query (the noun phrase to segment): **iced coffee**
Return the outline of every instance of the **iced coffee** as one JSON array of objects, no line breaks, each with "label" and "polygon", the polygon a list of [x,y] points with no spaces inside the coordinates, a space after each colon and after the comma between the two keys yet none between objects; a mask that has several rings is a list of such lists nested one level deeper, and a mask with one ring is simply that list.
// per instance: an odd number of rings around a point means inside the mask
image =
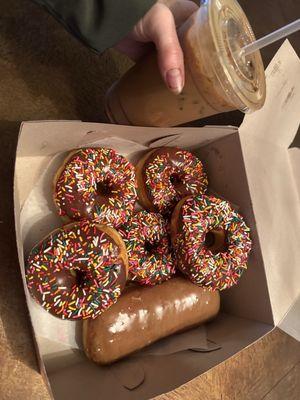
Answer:
[{"label": "iced coffee", "polygon": [[265,98],[265,75],[260,52],[257,51],[245,57],[242,50],[245,45],[255,40],[251,27],[242,9],[235,0],[207,0],[202,2],[200,7],[180,28],[178,32],[184,54],[185,66],[185,85],[182,92],[178,95],[171,93],[166,87],[160,75],[155,52],[149,54],[129,70],[109,91],[106,98],[106,111],[111,121],[120,124],[146,126],[175,126],[212,115],[238,109],[244,112],[250,112],[259,109],[263,106]]}]

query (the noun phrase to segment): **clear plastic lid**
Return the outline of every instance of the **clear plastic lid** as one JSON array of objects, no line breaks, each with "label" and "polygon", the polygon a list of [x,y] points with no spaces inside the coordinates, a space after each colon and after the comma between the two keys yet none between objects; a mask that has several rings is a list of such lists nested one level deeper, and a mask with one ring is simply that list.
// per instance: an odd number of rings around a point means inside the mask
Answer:
[{"label": "clear plastic lid", "polygon": [[256,110],[262,107],[265,101],[266,89],[264,67],[259,50],[247,56],[243,56],[241,50],[245,45],[254,41],[255,37],[248,20],[240,5],[234,0],[205,0],[203,5],[207,7],[208,19],[212,37],[217,57],[215,57],[213,66],[220,82],[227,95],[233,100],[233,95],[236,103],[240,105],[239,107],[242,111],[247,112]]}]

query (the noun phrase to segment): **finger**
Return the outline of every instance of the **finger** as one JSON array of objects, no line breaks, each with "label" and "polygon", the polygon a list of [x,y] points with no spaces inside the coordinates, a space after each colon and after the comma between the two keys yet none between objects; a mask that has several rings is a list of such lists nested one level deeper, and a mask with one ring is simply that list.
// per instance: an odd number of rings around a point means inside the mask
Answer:
[{"label": "finger", "polygon": [[144,32],[146,33],[150,40],[154,42],[157,49],[158,57],[158,63],[161,74],[168,88],[176,94],[178,94],[182,91],[184,84],[184,66],[183,53],[178,38],[174,18],[172,13],[169,8],[162,4],[157,3],[153,14],[150,18],[145,20]]},{"label": "finger", "polygon": [[122,53],[127,55],[130,59],[136,62],[137,61],[143,56],[148,53],[153,46],[154,45],[150,43],[140,42],[135,40],[128,35],[128,36],[121,40],[118,44],[114,46],[115,49]]},{"label": "finger", "polygon": [[182,0],[180,1],[171,1],[166,5],[169,7],[173,14],[175,21],[176,26],[177,28],[183,24],[190,16],[192,14],[196,11],[197,11],[199,7],[198,6],[195,2],[188,0]]}]

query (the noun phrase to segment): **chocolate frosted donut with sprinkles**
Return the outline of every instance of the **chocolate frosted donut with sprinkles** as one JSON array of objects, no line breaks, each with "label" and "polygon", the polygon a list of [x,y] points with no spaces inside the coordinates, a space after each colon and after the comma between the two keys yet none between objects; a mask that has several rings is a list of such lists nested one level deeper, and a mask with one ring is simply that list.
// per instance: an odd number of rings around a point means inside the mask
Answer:
[{"label": "chocolate frosted donut with sprinkles", "polygon": [[33,298],[44,307],[46,311],[60,318],[76,320],[96,317],[116,302],[126,284],[128,265],[128,261],[124,243],[119,234],[112,228],[95,224],[88,221],[82,221],[69,224],[54,231],[39,243],[31,250],[26,267],[26,280],[29,291]]},{"label": "chocolate frosted donut with sprinkles", "polygon": [[54,201],[60,216],[66,221],[86,219],[116,227],[126,222],[133,212],[137,196],[136,179],[134,167],[121,155],[111,149],[105,148],[86,148],[71,152],[61,168],[58,171],[54,179]]},{"label": "chocolate frosted donut with sprinkles", "polygon": [[195,284],[208,287],[212,290],[224,290],[236,284],[247,267],[247,262],[251,247],[250,231],[243,219],[230,205],[227,201],[211,196],[202,195],[188,197],[180,201],[174,210],[171,221],[171,239],[175,252],[177,267]]},{"label": "chocolate frosted donut with sprinkles", "polygon": [[128,256],[129,268],[129,279],[143,285],[148,285],[152,286],[163,282],[171,278],[175,271],[174,261],[172,255],[170,242],[167,230],[166,222],[160,214],[143,211],[139,211],[128,222],[125,226],[118,230],[125,243]]},{"label": "chocolate frosted donut with sprinkles", "polygon": [[189,195],[203,194],[206,192],[208,181],[201,161],[191,153],[187,151],[172,147],[162,147],[150,151],[139,161],[136,167],[139,200],[143,207],[150,211],[158,212],[164,215],[170,214],[179,200]]}]

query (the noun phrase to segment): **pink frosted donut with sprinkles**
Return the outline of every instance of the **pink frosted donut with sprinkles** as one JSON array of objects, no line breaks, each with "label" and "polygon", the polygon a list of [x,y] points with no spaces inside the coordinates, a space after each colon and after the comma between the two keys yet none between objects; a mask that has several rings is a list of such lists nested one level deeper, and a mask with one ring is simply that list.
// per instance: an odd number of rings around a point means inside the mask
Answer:
[{"label": "pink frosted donut with sprinkles", "polygon": [[189,195],[204,194],[207,188],[208,181],[201,161],[191,153],[187,151],[172,147],[162,147],[150,151],[139,161],[136,167],[139,200],[145,209],[163,214],[163,215],[170,214],[179,200]]},{"label": "pink frosted donut with sprinkles", "polygon": [[230,205],[227,201],[211,196],[202,195],[188,197],[180,201],[174,210],[171,222],[171,239],[175,252],[177,267],[195,284],[208,287],[212,290],[223,290],[231,287],[236,284],[247,267],[247,262],[251,247],[250,231],[243,219]]},{"label": "pink frosted donut with sprinkles", "polygon": [[26,280],[29,291],[32,296],[46,311],[60,318],[73,320],[95,318],[117,301],[126,283],[128,267],[128,262],[125,245],[117,231],[110,227],[97,225],[86,221],[82,221],[67,225],[54,231],[39,243],[31,251],[26,266]]},{"label": "pink frosted donut with sprinkles", "polygon": [[171,250],[171,246],[167,229],[166,222],[160,214],[144,211],[140,211],[133,216],[128,222],[119,232],[125,243],[128,256],[129,268],[129,279],[143,285],[148,285],[152,286],[163,282],[171,278],[175,271],[175,266]]},{"label": "pink frosted donut with sprinkles", "polygon": [[89,219],[99,223],[103,223],[116,227],[126,222],[133,212],[135,203],[137,198],[137,187],[134,167],[121,155],[111,149],[105,148],[86,148],[71,152],[61,168],[58,171],[54,179],[54,201],[60,216],[66,221],[71,221],[85,219]]}]

